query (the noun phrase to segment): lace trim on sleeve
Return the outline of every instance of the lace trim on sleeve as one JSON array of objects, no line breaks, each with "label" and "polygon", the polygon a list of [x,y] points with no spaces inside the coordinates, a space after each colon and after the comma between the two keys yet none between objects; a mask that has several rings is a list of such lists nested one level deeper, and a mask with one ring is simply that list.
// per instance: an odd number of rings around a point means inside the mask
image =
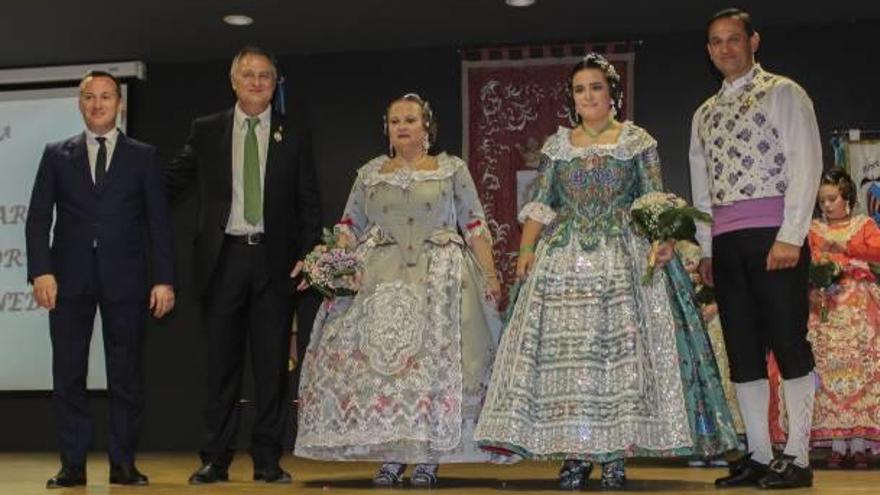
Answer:
[{"label": "lace trim on sleeve", "polygon": [[531,219],[546,225],[552,222],[557,215],[555,211],[545,204],[537,202],[530,202],[523,207],[518,216],[518,221],[523,224],[527,219]]}]

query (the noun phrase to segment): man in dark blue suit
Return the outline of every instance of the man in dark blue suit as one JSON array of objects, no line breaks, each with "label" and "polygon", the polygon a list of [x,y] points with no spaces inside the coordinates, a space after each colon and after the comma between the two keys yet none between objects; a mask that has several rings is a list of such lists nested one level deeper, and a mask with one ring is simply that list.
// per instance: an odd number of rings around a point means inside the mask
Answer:
[{"label": "man in dark blue suit", "polygon": [[233,458],[233,443],[238,424],[245,351],[249,347],[253,366],[255,418],[250,449],[254,465],[253,480],[269,483],[291,483],[291,475],[280,467],[284,430],[289,419],[288,386],[288,357],[295,298],[295,283],[290,277],[298,275],[301,265],[297,263],[319,241],[321,229],[320,200],[308,133],[300,112],[288,119],[272,111],[271,104],[278,74],[274,57],[262,49],[250,47],[241,50],[232,62],[230,77],[237,101],[233,108],[194,120],[185,147],[170,163],[165,178],[172,198],[195,185],[198,195],[198,225],[194,241],[194,276],[206,332],[206,351],[208,364],[207,403],[205,410],[207,436],[200,453],[203,465],[188,479],[192,485],[228,481],[228,468]]},{"label": "man in dark blue suit", "polygon": [[[88,354],[96,308],[101,312],[108,384],[110,484],[146,485],[149,479],[136,469],[134,457],[143,406],[143,390],[141,374],[141,341],[148,308],[157,319],[168,313],[174,306],[172,255],[170,227],[159,164],[155,148],[125,136],[116,129],[116,119],[122,107],[120,84],[110,73],[92,71],[80,83],[79,107],[86,125],[86,132],[46,147],[35,179],[26,225],[28,274],[37,304],[48,309],[53,353],[53,387],[60,433],[61,471],[47,482],[47,489],[86,484],[85,464],[93,429],[86,393]],[[54,211],[55,225],[49,243]],[[152,254],[152,264],[147,263],[147,255]]]}]

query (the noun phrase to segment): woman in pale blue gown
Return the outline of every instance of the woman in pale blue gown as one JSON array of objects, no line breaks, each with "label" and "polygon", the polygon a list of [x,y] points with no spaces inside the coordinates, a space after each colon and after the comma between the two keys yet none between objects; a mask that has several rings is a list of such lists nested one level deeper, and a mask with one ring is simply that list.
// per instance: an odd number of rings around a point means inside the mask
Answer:
[{"label": "woman in pale blue gown", "polygon": [[624,458],[634,456],[714,455],[737,447],[737,439],[723,393],[709,340],[694,302],[691,282],[679,261],[673,257],[671,243],[662,244],[656,254],[665,269],[657,271],[649,286],[642,283],[651,244],[631,229],[628,211],[633,201],[644,193],[663,190],[656,142],[642,127],[613,119],[621,101],[620,78],[605,58],[591,53],[571,73],[572,102],[580,124],[573,129],[561,128],[544,143],[540,170],[533,196],[519,214],[524,225],[517,271],[523,281],[499,348],[486,401],[474,438],[486,448],[530,458],[565,460],[559,475],[562,489],[584,488],[594,462],[601,464],[601,488],[618,489],[625,485]]},{"label": "woman in pale blue gown", "polygon": [[295,455],[322,460],[371,460],[384,462],[374,478],[376,485],[401,484],[407,463],[417,464],[410,479],[414,486],[436,485],[438,463],[487,461],[493,456],[473,443],[473,432],[484,396],[501,325],[493,302],[501,293],[492,257],[490,232],[468,168],[462,160],[449,154],[428,155],[437,127],[428,103],[411,93],[392,102],[388,107],[386,130],[390,144],[389,154],[374,158],[360,168],[337,231],[364,257],[364,269],[361,290],[354,296],[327,302],[318,316],[304,361],[300,389],[299,424]]}]

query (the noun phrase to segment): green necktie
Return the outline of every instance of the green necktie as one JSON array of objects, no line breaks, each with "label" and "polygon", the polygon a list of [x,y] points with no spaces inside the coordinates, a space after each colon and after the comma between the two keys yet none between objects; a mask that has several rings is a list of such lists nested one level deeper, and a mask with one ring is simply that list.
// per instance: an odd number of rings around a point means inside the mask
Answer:
[{"label": "green necktie", "polygon": [[258,224],[262,218],[262,203],[258,143],[255,131],[255,127],[259,122],[259,118],[247,118],[248,127],[245,139],[244,150],[243,185],[244,218],[249,224],[254,225]]}]

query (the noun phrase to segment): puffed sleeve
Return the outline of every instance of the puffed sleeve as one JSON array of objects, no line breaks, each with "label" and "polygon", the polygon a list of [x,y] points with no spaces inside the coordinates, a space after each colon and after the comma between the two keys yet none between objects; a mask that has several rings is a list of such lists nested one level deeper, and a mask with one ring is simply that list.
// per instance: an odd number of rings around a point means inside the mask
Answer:
[{"label": "puffed sleeve", "polygon": [[366,186],[363,180],[362,173],[358,173],[349,195],[342,217],[334,228],[359,240],[367,229],[368,221],[366,210]]},{"label": "puffed sleeve", "polygon": [[554,208],[558,206],[558,193],[556,189],[555,169],[553,161],[542,149],[538,171],[538,175],[533,184],[533,189],[529,202],[524,205],[518,216],[518,222],[523,223],[529,219],[533,220],[545,225],[551,223],[556,216]]},{"label": "puffed sleeve", "polygon": [[867,218],[861,229],[856,233],[852,237],[847,244],[847,253],[850,257],[876,263],[880,261],[880,230],[873,219]]},{"label": "puffed sleeve", "polygon": [[661,191],[663,190],[662,174],[660,164],[660,160],[656,144],[652,144],[642,151],[637,154],[635,158],[639,175],[640,194],[643,195],[647,193]]},{"label": "puffed sleeve", "polygon": [[485,212],[479,199],[475,185],[467,166],[462,162],[457,166],[453,176],[453,198],[457,222],[460,229],[464,234],[465,240],[469,242],[473,236],[480,236],[486,239],[491,245],[492,240],[490,231],[487,224]]}]

